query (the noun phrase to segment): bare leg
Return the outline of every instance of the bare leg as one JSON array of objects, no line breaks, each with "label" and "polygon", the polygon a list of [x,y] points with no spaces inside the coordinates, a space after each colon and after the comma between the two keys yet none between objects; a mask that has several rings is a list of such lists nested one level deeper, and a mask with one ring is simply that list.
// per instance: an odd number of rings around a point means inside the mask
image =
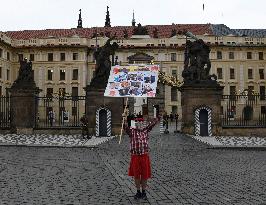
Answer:
[{"label": "bare leg", "polygon": [[138,178],[134,178],[135,183],[137,190],[140,190],[141,180]]},{"label": "bare leg", "polygon": [[140,197],[144,200],[147,200],[146,192],[147,180],[141,179],[142,192],[142,196]]},{"label": "bare leg", "polygon": [[147,180],[141,179],[141,184],[142,190],[146,190],[147,182]]},{"label": "bare leg", "polygon": [[141,180],[138,178],[134,178],[135,183],[137,190],[137,192],[135,196],[134,195],[134,199],[138,200],[139,199],[141,198],[140,185],[141,187]]}]

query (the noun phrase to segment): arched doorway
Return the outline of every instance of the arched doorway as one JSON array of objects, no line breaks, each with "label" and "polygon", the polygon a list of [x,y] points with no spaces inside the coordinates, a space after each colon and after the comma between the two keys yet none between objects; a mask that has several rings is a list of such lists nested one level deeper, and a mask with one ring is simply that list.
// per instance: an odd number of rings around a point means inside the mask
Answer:
[{"label": "arched doorway", "polygon": [[96,112],[96,136],[111,136],[111,111],[108,109],[104,107],[100,107]]},{"label": "arched doorway", "polygon": [[200,136],[208,136],[208,111],[205,109],[201,109],[199,113],[199,117],[200,129]]},{"label": "arched doorway", "polygon": [[107,111],[105,109],[101,109],[99,112],[99,136],[107,136]]},{"label": "arched doorway", "polygon": [[210,108],[206,106],[204,106],[197,108],[195,111],[194,118],[195,116],[195,128],[194,132],[196,136],[212,136],[211,113],[211,108]]},{"label": "arched doorway", "polygon": [[250,106],[246,106],[245,108],[244,106],[243,112],[244,120],[247,121],[251,120],[253,117],[253,108]]}]

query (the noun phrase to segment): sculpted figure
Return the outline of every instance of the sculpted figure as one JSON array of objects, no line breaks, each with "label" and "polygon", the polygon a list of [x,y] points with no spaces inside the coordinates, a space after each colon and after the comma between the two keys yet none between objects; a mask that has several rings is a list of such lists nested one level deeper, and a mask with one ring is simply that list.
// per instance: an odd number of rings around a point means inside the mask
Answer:
[{"label": "sculpted figure", "polygon": [[110,56],[115,54],[115,50],[118,48],[118,44],[116,43],[110,44],[112,43],[110,43],[112,39],[108,39],[105,45],[94,52],[94,56],[96,60],[95,75],[95,76],[92,80],[90,86],[97,88],[105,88],[108,81],[109,76],[111,67],[112,64],[110,60]]},{"label": "sculpted figure", "polygon": [[20,61],[20,66],[19,73],[17,78],[14,82],[12,86],[12,87],[16,87],[20,88],[25,87],[36,87],[36,85],[34,81],[32,66],[32,62],[27,62],[27,61],[26,57],[25,59]]},{"label": "sculpted figure", "polygon": [[186,46],[185,58],[184,63],[184,69],[182,73],[185,82],[197,82],[204,81],[212,79],[211,76],[215,78],[214,75],[209,75],[211,64],[209,57],[210,49],[208,45],[206,45],[202,39],[200,39],[193,42],[189,41],[187,41]]}]

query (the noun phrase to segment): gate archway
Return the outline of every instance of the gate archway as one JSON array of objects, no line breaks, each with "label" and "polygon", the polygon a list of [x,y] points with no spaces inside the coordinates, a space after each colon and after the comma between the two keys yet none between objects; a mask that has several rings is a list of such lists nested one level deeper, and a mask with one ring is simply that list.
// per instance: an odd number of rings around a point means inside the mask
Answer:
[{"label": "gate archway", "polygon": [[104,107],[100,107],[96,112],[96,136],[111,136],[111,111],[108,109]]},{"label": "gate archway", "polygon": [[210,108],[206,106],[201,106],[195,110],[195,128],[194,132],[196,136],[212,136],[211,121],[212,121],[211,116],[211,108]]}]

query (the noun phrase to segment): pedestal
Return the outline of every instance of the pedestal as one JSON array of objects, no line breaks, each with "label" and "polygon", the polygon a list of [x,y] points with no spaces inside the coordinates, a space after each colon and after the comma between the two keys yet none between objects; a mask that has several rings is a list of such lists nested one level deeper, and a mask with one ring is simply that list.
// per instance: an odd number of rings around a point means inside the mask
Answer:
[{"label": "pedestal", "polygon": [[11,111],[11,132],[19,134],[31,134],[33,133],[33,129],[35,126],[35,120],[37,107],[35,94],[38,93],[38,89],[34,88],[35,89],[23,89],[11,88],[10,91],[11,103],[10,101]]},{"label": "pedestal", "polygon": [[208,125],[209,135],[218,135],[221,131],[220,114],[222,94],[223,94],[223,87],[218,84],[191,84],[185,85],[185,84],[180,88],[181,94],[182,116],[182,125],[181,129],[183,133],[195,135],[199,135],[200,130],[199,130],[202,123],[200,123],[199,114],[202,109],[205,109],[208,113]]},{"label": "pedestal", "polygon": [[[97,135],[96,123],[99,123],[97,119],[97,113],[99,109],[104,108],[109,111],[110,111],[111,119],[111,128],[110,126],[111,131],[111,135],[118,135],[120,134],[122,119],[122,114],[124,110],[124,99],[122,98],[110,97],[104,97],[104,89],[96,89],[89,86],[87,86],[86,91],[87,100],[86,101],[86,111],[89,124],[88,133],[90,135]],[[108,117],[107,120],[108,122]]]}]

